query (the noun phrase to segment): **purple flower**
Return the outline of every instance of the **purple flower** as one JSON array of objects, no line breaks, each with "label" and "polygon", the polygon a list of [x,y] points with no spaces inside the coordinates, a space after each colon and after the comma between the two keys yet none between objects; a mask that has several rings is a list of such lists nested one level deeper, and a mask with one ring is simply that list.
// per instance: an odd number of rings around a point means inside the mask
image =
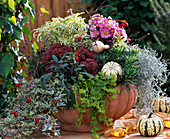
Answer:
[{"label": "purple flower", "polygon": [[23,49],[26,49],[25,45],[24,44]]}]

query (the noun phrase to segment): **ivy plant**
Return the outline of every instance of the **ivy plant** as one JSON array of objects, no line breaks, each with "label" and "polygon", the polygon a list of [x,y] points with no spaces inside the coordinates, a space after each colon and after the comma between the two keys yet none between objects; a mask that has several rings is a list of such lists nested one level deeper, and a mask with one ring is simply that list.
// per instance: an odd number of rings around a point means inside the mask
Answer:
[{"label": "ivy plant", "polygon": [[59,85],[59,81],[57,78],[51,82],[47,85],[45,89],[40,88],[39,79],[31,80],[30,82],[26,82],[19,86],[18,85],[17,92],[17,97],[9,98],[8,99],[9,107],[5,109],[5,113],[7,116],[6,118],[2,118],[0,122],[1,123],[0,130],[0,137],[4,137],[7,135],[11,135],[12,137],[19,138],[32,138],[40,134],[44,134],[48,136],[53,136],[51,135],[60,136],[59,130],[59,126],[60,124],[57,119],[56,119],[52,116],[57,112],[59,108],[62,109],[66,106],[67,101],[68,100],[64,99],[64,93],[63,95],[64,88]]},{"label": "ivy plant", "polygon": [[[34,22],[34,6],[31,0],[0,0],[0,21],[1,19],[0,26],[0,80],[3,84],[0,84],[0,112],[1,114],[3,112],[3,108],[7,106],[7,104],[5,101],[5,97],[9,94],[6,92],[10,92],[9,96],[10,95],[14,95],[16,91],[15,83],[13,79],[16,78],[21,77],[15,72],[18,67],[17,68],[18,54],[19,44],[22,37],[23,33],[27,35],[30,39],[31,38],[31,34],[29,30],[28,26],[25,25],[26,21],[28,24],[29,20],[29,16],[32,22]],[[13,43],[16,43],[17,47],[14,47]]]},{"label": "ivy plant", "polygon": [[99,128],[98,126],[100,121],[102,121],[108,126],[112,125],[113,123],[112,124],[113,119],[108,117],[106,114],[107,114],[107,110],[108,104],[107,106],[108,99],[116,99],[115,94],[119,93],[119,91],[112,87],[116,86],[116,82],[114,76],[115,75],[107,76],[102,73],[100,71],[95,77],[91,76],[89,77],[91,78],[85,78],[80,74],[76,83],[75,81],[74,87],[76,98],[76,102],[81,101],[80,105],[79,103],[77,103],[75,104],[75,108],[77,108],[79,112],[80,116],[77,120],[77,126],[80,126],[83,119],[83,115],[86,111],[88,107],[90,110],[90,115],[92,120],[90,122],[91,128],[92,126],[91,130],[93,138],[97,139],[99,138],[99,134],[96,132],[100,129]]}]

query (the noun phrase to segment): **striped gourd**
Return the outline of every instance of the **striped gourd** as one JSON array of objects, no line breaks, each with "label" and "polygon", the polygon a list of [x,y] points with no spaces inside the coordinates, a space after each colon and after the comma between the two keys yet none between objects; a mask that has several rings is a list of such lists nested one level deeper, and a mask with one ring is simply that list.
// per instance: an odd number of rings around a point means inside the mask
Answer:
[{"label": "striped gourd", "polygon": [[164,126],[163,122],[161,118],[155,115],[153,115],[153,113],[148,114],[150,115],[143,115],[138,118],[137,123],[137,129],[141,135],[146,136],[155,136],[159,134],[163,131],[164,127]]},{"label": "striped gourd", "polygon": [[158,99],[154,99],[152,102],[151,107],[152,107],[154,112],[161,112],[170,113],[170,100],[166,98],[162,98]]}]

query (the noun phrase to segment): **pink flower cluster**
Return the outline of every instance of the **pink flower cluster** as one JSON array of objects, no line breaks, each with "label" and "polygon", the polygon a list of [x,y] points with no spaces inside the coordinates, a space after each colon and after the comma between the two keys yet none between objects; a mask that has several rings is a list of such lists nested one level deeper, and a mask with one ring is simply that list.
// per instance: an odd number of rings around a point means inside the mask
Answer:
[{"label": "pink flower cluster", "polygon": [[119,27],[119,23],[114,20],[110,17],[106,18],[99,14],[97,14],[93,15],[90,19],[89,22],[91,33],[90,35],[95,38],[103,38],[112,40],[116,37],[121,36],[121,41],[123,41],[123,42],[127,39],[127,35],[125,29],[121,27]]}]

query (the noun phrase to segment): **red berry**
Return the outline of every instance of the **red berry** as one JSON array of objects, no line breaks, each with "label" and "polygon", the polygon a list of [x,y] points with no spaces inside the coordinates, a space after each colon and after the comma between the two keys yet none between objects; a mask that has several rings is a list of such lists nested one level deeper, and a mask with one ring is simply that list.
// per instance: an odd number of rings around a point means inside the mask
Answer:
[{"label": "red berry", "polygon": [[20,61],[23,62],[26,60],[23,58],[21,58]]},{"label": "red berry", "polygon": [[17,117],[18,115],[17,111],[16,113],[15,111],[14,116]]},{"label": "red berry", "polygon": [[78,56],[79,55],[78,51],[76,54],[75,52],[75,56]]},{"label": "red berry", "polygon": [[18,83],[17,82],[16,87],[19,87],[20,85],[20,83]]},{"label": "red berry", "polygon": [[119,27],[120,28],[122,28],[121,24]]},{"label": "red berry", "polygon": [[20,86],[22,86],[22,83],[19,83]]},{"label": "red berry", "polygon": [[12,114],[15,114],[15,111],[12,111]]},{"label": "red berry", "polygon": [[131,39],[129,38],[127,38],[127,41],[131,41]]},{"label": "red berry", "polygon": [[128,24],[127,21],[126,23],[125,21],[124,23],[127,28]]},{"label": "red berry", "polygon": [[31,102],[31,98],[28,98],[27,101],[28,103]]},{"label": "red berry", "polygon": [[78,41],[81,41],[82,37],[80,35],[78,38]]},{"label": "red berry", "polygon": [[74,59],[78,62],[79,61],[79,57],[77,57]]},{"label": "red berry", "polygon": [[128,23],[127,22],[123,22],[119,27],[123,27],[124,28],[128,26]]},{"label": "red berry", "polygon": [[35,122],[38,123],[39,121],[39,119],[37,118],[35,118]]}]

